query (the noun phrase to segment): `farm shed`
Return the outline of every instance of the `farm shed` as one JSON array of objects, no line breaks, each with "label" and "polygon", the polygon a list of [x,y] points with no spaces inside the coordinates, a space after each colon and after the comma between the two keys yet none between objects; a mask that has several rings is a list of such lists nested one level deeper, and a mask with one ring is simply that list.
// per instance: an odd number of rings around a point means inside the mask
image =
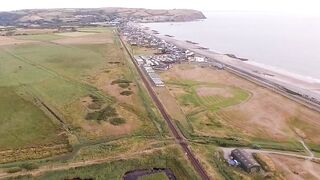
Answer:
[{"label": "farm shed", "polygon": [[245,171],[249,173],[258,172],[260,171],[261,167],[253,158],[252,156],[245,151],[240,149],[235,149],[231,151],[231,156],[240,163],[240,167],[242,167]]}]

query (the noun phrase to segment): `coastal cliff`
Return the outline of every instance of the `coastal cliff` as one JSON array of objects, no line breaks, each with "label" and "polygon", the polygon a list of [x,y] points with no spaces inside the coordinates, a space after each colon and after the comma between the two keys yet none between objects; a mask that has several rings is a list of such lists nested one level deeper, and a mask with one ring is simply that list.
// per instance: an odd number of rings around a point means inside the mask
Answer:
[{"label": "coastal cliff", "polygon": [[131,8],[102,8],[82,9],[78,9],[34,9],[22,10],[6,12],[0,12],[0,26],[28,26],[26,27],[35,26],[44,26],[51,27],[65,25],[84,25],[92,23],[101,22],[113,21],[119,19],[138,22],[169,22],[188,21],[192,21],[206,18],[201,11],[185,9],[159,10],[153,9]]}]

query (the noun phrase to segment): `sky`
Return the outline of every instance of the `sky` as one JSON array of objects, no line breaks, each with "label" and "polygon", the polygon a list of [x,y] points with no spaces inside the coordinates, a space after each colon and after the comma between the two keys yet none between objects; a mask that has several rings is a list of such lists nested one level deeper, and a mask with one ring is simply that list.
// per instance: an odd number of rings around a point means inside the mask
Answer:
[{"label": "sky", "polygon": [[297,14],[308,15],[315,15],[320,16],[320,0],[2,0],[0,7],[0,11],[6,11],[22,9],[52,8],[86,8],[109,7],[135,7],[157,9],[167,9],[180,8],[195,9],[205,11],[256,11]]}]

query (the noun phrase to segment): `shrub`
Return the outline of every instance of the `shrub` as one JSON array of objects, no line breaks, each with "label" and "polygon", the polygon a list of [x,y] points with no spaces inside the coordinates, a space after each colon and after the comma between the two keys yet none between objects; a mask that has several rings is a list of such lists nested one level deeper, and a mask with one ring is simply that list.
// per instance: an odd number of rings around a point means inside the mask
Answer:
[{"label": "shrub", "polygon": [[254,149],[261,149],[261,146],[257,144],[253,144],[250,146]]},{"label": "shrub", "polygon": [[107,120],[107,118],[117,116],[117,113],[115,108],[110,106],[107,106],[107,107],[103,109],[100,111],[99,111],[100,113],[97,119],[98,120]]},{"label": "shrub", "polygon": [[90,112],[92,113],[88,113],[85,118],[87,120],[97,120],[98,116],[99,118],[100,112]]},{"label": "shrub", "polygon": [[20,167],[14,167],[9,169],[5,172],[10,173],[15,173],[20,171],[23,169]]},{"label": "shrub", "polygon": [[127,121],[123,118],[118,117],[110,119],[110,123],[113,125],[120,125],[125,123]]},{"label": "shrub", "polygon": [[124,91],[120,93],[122,95],[129,96],[134,93],[131,91]]},{"label": "shrub", "polygon": [[118,86],[122,88],[127,88],[131,85],[128,83],[119,83]]},{"label": "shrub", "polygon": [[27,170],[28,171],[36,169],[40,168],[39,167],[37,164],[33,163],[23,163],[23,165],[22,163],[20,167]]},{"label": "shrub", "polygon": [[132,83],[132,81],[124,79],[118,79],[111,82],[112,85],[122,83],[128,83],[128,84]]},{"label": "shrub", "polygon": [[100,121],[102,120],[106,120],[111,117],[114,117],[118,115],[115,108],[110,106],[108,106],[102,109],[102,110],[89,113],[86,115],[86,119],[89,120],[96,120]]},{"label": "shrub", "polygon": [[89,104],[88,107],[89,109],[96,110],[101,108],[102,104],[100,103],[94,103],[96,102]]}]

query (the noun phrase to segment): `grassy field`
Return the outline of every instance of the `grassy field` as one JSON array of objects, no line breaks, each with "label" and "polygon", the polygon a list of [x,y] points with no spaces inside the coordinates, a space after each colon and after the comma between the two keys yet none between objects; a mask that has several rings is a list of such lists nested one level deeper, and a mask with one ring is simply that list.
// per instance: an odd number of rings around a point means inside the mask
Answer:
[{"label": "grassy field", "polygon": [[[237,105],[246,101],[250,98],[251,94],[249,92],[239,88],[230,86],[226,86],[221,84],[216,84],[204,83],[193,81],[184,81],[171,81],[167,82],[168,86],[172,93],[176,98],[182,110],[186,117],[185,122],[179,122],[188,129],[189,133],[193,133],[199,135],[206,136],[210,136],[214,134],[217,137],[226,137],[230,136],[235,132],[230,128],[226,126],[228,125],[223,123],[223,119],[230,118],[228,115],[223,113],[222,110],[229,107]],[[224,127],[223,131],[220,130]]]},{"label": "grassy field", "polygon": [[0,88],[0,112],[1,116],[0,123],[0,150],[16,148],[27,146],[29,147],[34,145],[49,144],[53,142],[63,142],[64,136],[58,136],[56,135],[64,131],[48,118],[44,112],[35,105],[19,96],[20,95],[8,88]]},{"label": "grassy field", "polygon": [[16,39],[24,40],[28,40],[43,41],[48,41],[55,40],[63,38],[63,36],[60,36],[56,34],[37,34],[35,35],[27,35],[17,36]]},{"label": "grassy field", "polygon": [[[161,138],[167,131],[161,118],[151,101],[135,71],[133,65],[129,62],[112,30],[105,28],[81,28],[81,32],[19,36],[12,37],[18,39],[33,40],[23,44],[9,44],[0,46],[0,102],[0,111],[2,115],[0,122],[0,150],[10,150],[20,148],[34,148],[44,149],[49,146],[54,149],[66,144],[64,148],[70,150],[69,144],[75,147],[92,142],[101,143],[110,139],[142,135],[146,138]],[[87,114],[101,111],[109,105],[115,108],[115,116],[108,118],[108,114],[104,114],[105,120],[101,121],[86,119]],[[111,82],[120,78],[125,78],[133,82],[124,87],[119,87]],[[18,160],[25,160],[50,157],[50,153],[43,156],[25,156],[28,158],[22,158],[23,151],[14,157]],[[15,161],[12,157],[8,162]],[[122,94],[123,91],[131,93]],[[101,37],[105,41],[100,41]],[[67,152],[63,149],[62,153]]]}]

